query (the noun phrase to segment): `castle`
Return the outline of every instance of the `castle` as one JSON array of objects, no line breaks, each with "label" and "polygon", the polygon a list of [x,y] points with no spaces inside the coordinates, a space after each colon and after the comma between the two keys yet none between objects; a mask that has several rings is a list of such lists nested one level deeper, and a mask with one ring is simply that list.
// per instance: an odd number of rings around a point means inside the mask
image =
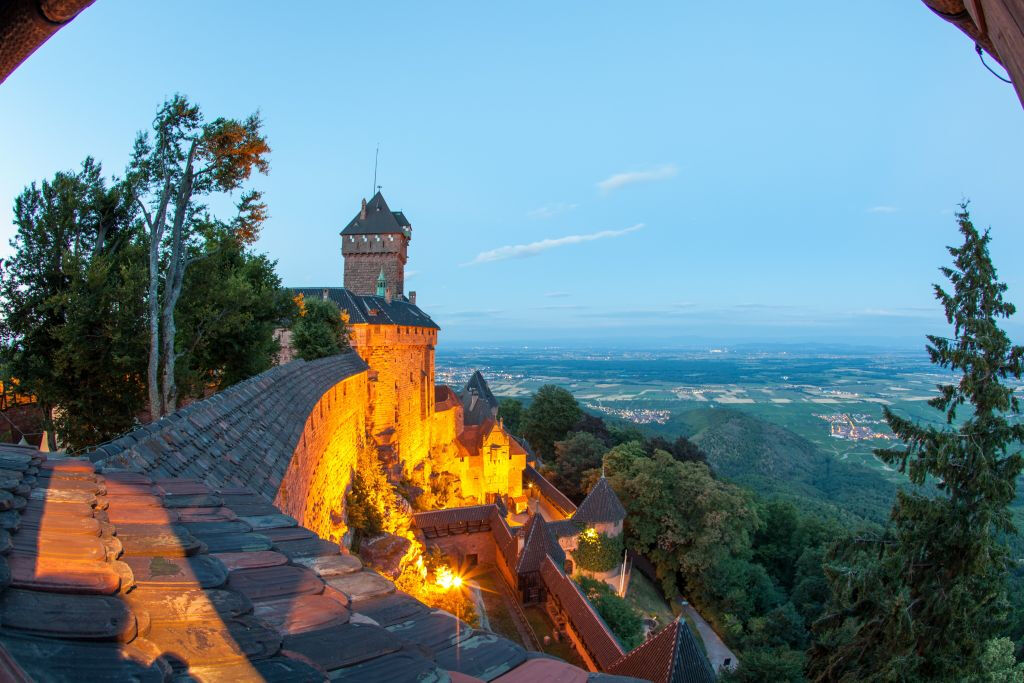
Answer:
[{"label": "castle", "polygon": [[[482,375],[475,372],[461,392],[434,384],[434,351],[439,327],[401,289],[412,229],[404,215],[391,211],[378,193],[344,230],[345,287],[298,289],[303,296],[333,299],[348,319],[352,351],[312,361],[294,360],[266,371],[97,448],[86,459],[50,457],[26,447],[0,447],[0,472],[7,484],[0,501],[8,543],[0,564],[0,680],[167,679],[172,675],[202,680],[495,680],[506,683],[552,680],[713,682],[714,673],[689,630],[677,620],[628,653],[574,581],[571,556],[582,533],[621,534],[625,510],[603,477],[578,508],[526,462],[526,449],[502,426],[496,400]],[[513,610],[520,602],[542,605],[592,673],[558,659],[527,654],[528,634],[518,643],[426,605],[396,587],[390,568],[364,553],[375,572],[350,553],[346,497],[358,472],[379,462],[404,491],[448,488],[443,508],[408,515],[406,533],[380,537],[436,548],[463,567],[479,564],[495,567]]]},{"label": "castle", "polygon": [[[323,298],[335,303],[348,323],[350,345],[367,365],[364,413],[367,444],[374,449],[393,483],[406,480],[427,491],[443,485],[442,474],[454,475],[459,483],[455,496],[467,503],[491,503],[500,499],[512,510],[523,510],[526,503],[522,483],[527,454],[522,444],[506,432],[497,415],[497,402],[479,373],[475,373],[459,396],[451,387],[435,384],[435,351],[440,327],[416,304],[416,293],[404,291],[405,271],[413,225],[401,211],[392,211],[379,191],[369,201],[363,200],[359,211],[341,232],[344,287],[304,287],[291,290],[305,299]],[[282,334],[283,360],[291,358],[287,334]]]}]

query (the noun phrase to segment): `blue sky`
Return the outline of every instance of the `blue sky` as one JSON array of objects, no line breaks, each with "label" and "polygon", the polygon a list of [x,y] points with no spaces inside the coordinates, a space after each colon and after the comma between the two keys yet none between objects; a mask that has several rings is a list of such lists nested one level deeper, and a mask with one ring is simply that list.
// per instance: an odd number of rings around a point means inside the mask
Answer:
[{"label": "blue sky", "polygon": [[255,182],[266,194],[271,217],[257,246],[275,259],[287,285],[341,285],[340,232],[371,189],[375,145],[381,143],[379,181],[392,208],[404,210],[414,226],[407,285],[443,328],[442,343],[577,343],[655,346],[774,341],[817,341],[919,346],[924,333],[943,329],[930,288],[956,234],[951,210],[962,197],[971,198],[977,223],[994,227],[993,255],[1013,299],[1024,306],[1022,173],[1024,113],[1012,90],[983,69],[966,38],[915,1],[733,3],[664,2],[360,3],[200,2],[160,3],[99,0],[0,85],[0,256],[8,253],[12,200],[24,185],[95,155],[111,173],[123,170],[135,131],[147,126],[161,100],[179,91],[199,102],[208,116],[242,116],[261,109],[272,150],[270,175]]}]

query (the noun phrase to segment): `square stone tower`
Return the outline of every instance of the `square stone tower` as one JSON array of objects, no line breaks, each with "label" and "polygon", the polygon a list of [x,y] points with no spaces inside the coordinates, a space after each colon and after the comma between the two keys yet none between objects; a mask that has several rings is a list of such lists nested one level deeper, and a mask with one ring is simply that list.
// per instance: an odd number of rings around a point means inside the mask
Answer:
[{"label": "square stone tower", "polygon": [[369,202],[363,201],[361,209],[341,233],[344,264],[344,287],[356,295],[378,295],[378,279],[383,272],[385,286],[396,299],[404,296],[404,269],[408,256],[408,244],[411,239],[411,225],[402,212],[390,210],[381,193],[377,192]]}]

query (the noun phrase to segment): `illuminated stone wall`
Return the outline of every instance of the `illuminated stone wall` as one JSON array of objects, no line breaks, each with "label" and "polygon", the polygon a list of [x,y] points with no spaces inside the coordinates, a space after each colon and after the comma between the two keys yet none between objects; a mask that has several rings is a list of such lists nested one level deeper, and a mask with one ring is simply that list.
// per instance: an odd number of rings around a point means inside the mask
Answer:
[{"label": "illuminated stone wall", "polygon": [[347,529],[344,515],[345,499],[360,450],[367,447],[365,436],[366,414],[369,403],[368,372],[362,372],[335,385],[321,396],[305,423],[274,501],[275,505],[323,538],[344,542]]},{"label": "illuminated stone wall", "polygon": [[454,472],[458,474],[462,482],[463,495],[474,498],[482,504],[490,502],[489,495],[500,495],[515,498],[523,495],[522,479],[526,461],[525,453],[513,453],[509,436],[501,426],[493,422],[482,427],[483,433],[479,435],[480,443],[467,443]]},{"label": "illuminated stone wall", "polygon": [[351,326],[351,340],[353,347],[370,367],[370,397],[368,409],[367,432],[377,445],[390,445],[407,474],[417,469],[426,467],[431,444],[431,425],[434,412],[434,351],[437,340],[437,329],[411,326],[355,324]]}]

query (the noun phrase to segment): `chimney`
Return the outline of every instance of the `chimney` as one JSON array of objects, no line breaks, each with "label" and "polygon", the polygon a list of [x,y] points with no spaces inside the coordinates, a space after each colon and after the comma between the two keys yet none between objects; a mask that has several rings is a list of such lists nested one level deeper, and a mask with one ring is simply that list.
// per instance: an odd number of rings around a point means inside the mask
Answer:
[{"label": "chimney", "polygon": [[414,291],[410,291],[409,294],[409,303],[413,305],[417,304],[416,303],[416,292]]},{"label": "chimney", "polygon": [[364,197],[362,200],[361,210],[359,216],[361,220],[366,220],[367,214],[366,208],[367,203]]},{"label": "chimney", "polygon": [[327,300],[329,299],[329,290],[325,288],[322,291],[322,299],[326,301]]},{"label": "chimney", "polygon": [[392,291],[390,287],[387,287],[385,291],[385,303],[390,304],[392,300]]}]

